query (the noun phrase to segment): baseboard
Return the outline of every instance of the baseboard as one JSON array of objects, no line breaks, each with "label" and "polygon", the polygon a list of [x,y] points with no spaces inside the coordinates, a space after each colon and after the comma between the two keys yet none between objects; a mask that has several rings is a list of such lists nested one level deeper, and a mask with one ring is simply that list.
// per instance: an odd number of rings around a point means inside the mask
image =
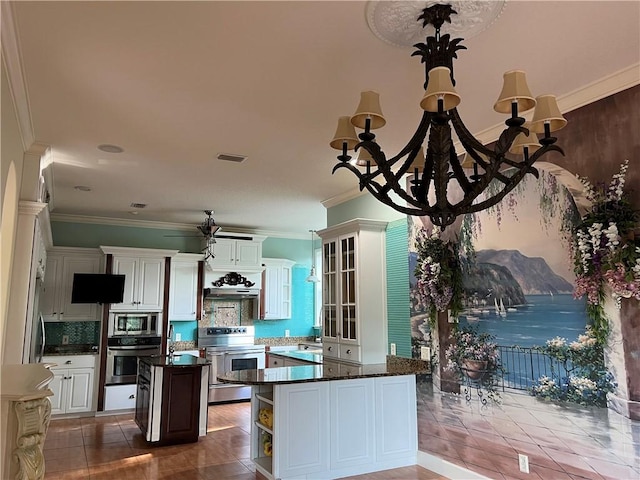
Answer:
[{"label": "baseboard", "polygon": [[417,464],[424,468],[450,479],[479,480],[491,480],[486,477],[463,467],[461,467],[434,455],[423,451],[418,451],[417,460]]}]

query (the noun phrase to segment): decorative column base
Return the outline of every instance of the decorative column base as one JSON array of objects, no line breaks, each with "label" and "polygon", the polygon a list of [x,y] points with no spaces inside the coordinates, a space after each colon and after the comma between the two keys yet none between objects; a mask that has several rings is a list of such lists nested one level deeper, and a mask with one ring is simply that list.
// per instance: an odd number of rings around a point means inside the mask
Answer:
[{"label": "decorative column base", "polygon": [[607,404],[608,408],[632,420],[640,420],[640,402],[625,399],[617,396],[611,393],[607,394]]}]

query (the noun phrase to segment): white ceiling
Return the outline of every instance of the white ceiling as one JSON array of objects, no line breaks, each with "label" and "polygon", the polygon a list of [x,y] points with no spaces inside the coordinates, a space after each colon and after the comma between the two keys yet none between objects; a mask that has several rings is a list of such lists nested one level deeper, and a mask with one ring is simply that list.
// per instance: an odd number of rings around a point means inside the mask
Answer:
[{"label": "white ceiling", "polygon": [[[331,175],[337,152],[329,147],[338,116],[354,113],[361,89],[379,90],[387,125],[376,133],[386,153],[395,154],[413,134],[419,120],[424,70],[418,58],[409,56],[414,49],[389,46],[374,36],[365,22],[365,1],[69,2],[14,2],[13,13],[35,141],[51,146],[53,213],[190,224],[202,222],[204,209],[214,209],[216,221],[228,230],[241,229],[299,234],[326,226],[326,211],[321,202],[357,188],[356,178],[344,169]],[[454,69],[462,102],[458,109],[470,130],[478,133],[505,120],[492,110],[504,71],[515,68],[526,70],[533,94],[554,93],[563,98],[611,74],[635,65],[640,61],[640,2],[510,1],[492,27],[463,43],[469,48],[460,52]],[[217,153],[248,155],[247,161],[237,164],[215,160]],[[96,146],[111,143],[125,148],[122,154],[102,153]],[[149,204],[135,218],[129,203]],[[77,185],[90,186],[91,193],[74,190]]]}]

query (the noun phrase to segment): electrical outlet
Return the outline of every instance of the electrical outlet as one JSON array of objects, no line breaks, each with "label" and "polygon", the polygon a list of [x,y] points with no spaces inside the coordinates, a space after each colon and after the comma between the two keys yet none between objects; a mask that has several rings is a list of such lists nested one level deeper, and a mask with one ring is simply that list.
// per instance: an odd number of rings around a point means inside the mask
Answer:
[{"label": "electrical outlet", "polygon": [[285,332],[285,337],[289,337],[290,335],[290,330],[286,329]]},{"label": "electrical outlet", "polygon": [[396,345],[395,343],[391,343],[390,346],[390,354],[392,355],[396,355]]},{"label": "electrical outlet", "polygon": [[176,342],[181,341],[181,333],[175,333],[175,340]]},{"label": "electrical outlet", "polygon": [[430,361],[431,354],[430,349],[430,347],[426,347],[422,346],[420,351],[421,359],[421,360]]},{"label": "electrical outlet", "polygon": [[63,335],[62,338],[62,344],[65,345],[69,344],[69,335]]},{"label": "electrical outlet", "polygon": [[519,454],[518,456],[519,466],[520,471],[526,473],[530,473],[529,468],[529,461],[528,456],[523,454]]}]

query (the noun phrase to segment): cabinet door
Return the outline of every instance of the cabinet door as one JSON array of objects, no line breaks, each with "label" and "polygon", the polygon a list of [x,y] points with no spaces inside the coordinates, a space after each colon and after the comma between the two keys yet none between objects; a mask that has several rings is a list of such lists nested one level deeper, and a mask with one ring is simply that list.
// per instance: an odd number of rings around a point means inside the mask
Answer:
[{"label": "cabinet door", "polygon": [[244,240],[237,240],[235,248],[235,255],[236,253],[235,262],[236,266],[249,267],[258,267],[262,259],[262,246],[261,242],[257,242]]},{"label": "cabinet door", "polygon": [[338,313],[340,324],[338,328],[338,334],[341,343],[346,342],[357,343],[359,334],[358,328],[356,296],[357,291],[356,274],[356,260],[357,256],[356,247],[356,235],[348,235],[339,238],[339,276],[338,280],[339,288],[339,296],[338,300],[341,307]]},{"label": "cabinet door", "polygon": [[99,273],[100,261],[100,257],[76,256],[65,256],[63,260],[62,273],[62,291],[60,319],[65,321],[78,320],[97,320],[99,308],[97,304],[77,304],[71,303],[73,280],[75,273]]},{"label": "cabinet door", "polygon": [[94,382],[94,369],[88,368],[81,368],[77,369],[69,369],[66,382],[67,392],[67,396],[66,413],[84,412],[92,410],[92,406]]},{"label": "cabinet door", "polygon": [[336,341],[338,337],[338,289],[337,282],[338,278],[337,269],[337,248],[338,242],[334,240],[323,242],[323,258],[322,265],[323,271],[322,294],[322,313],[323,339]]},{"label": "cabinet door", "polygon": [[282,270],[280,266],[269,264],[265,259],[265,276],[263,288],[264,288],[264,319],[277,319],[284,318],[281,311],[282,307],[282,301],[281,288],[280,290]]},{"label": "cabinet door", "polygon": [[137,306],[138,310],[151,311],[161,311],[163,307],[164,281],[164,274],[165,262],[164,258],[139,258],[139,279],[137,285]]},{"label": "cabinet door", "polygon": [[51,414],[58,414],[65,413],[66,400],[65,398],[66,394],[65,385],[65,378],[69,372],[65,369],[51,369],[51,371],[54,375],[54,377],[47,387],[54,393],[49,398],[51,402],[52,409]]},{"label": "cabinet door", "polygon": [[331,422],[330,430],[331,460],[330,469],[339,469],[357,465],[367,464],[375,462],[374,407],[374,379],[355,379],[330,382]]},{"label": "cabinet door", "polygon": [[236,241],[234,240],[220,238],[216,240],[213,251],[214,253],[214,258],[210,259],[209,262],[210,266],[214,269],[219,269],[223,270],[235,266],[235,256],[236,254],[235,249]]},{"label": "cabinet door", "polygon": [[135,310],[137,307],[136,293],[138,268],[138,258],[132,257],[113,257],[113,266],[112,270],[114,274],[125,274],[124,294],[122,303],[111,305],[111,310],[116,311],[122,311]]},{"label": "cabinet door", "polygon": [[143,433],[146,438],[149,425],[150,393],[150,387],[149,382],[140,378],[138,378],[135,413],[135,420]]},{"label": "cabinet door", "polygon": [[201,367],[183,368],[165,368],[163,370],[163,393],[160,441],[197,441],[199,430],[200,390],[201,380]]},{"label": "cabinet door", "polygon": [[196,320],[196,310],[197,302],[198,266],[198,262],[172,262],[171,269],[169,311],[169,320]]},{"label": "cabinet door", "polygon": [[275,478],[301,477],[316,472],[324,472],[328,470],[329,460],[329,421],[330,416],[329,401],[329,382],[282,385],[277,387],[274,403],[274,429],[276,441],[273,446],[274,454],[274,465],[278,470],[273,472]]},{"label": "cabinet door", "polygon": [[58,321],[59,309],[59,301],[60,296],[58,292],[62,268],[62,257],[53,255],[49,255],[47,259],[43,288],[39,303],[39,307],[45,321]]}]

